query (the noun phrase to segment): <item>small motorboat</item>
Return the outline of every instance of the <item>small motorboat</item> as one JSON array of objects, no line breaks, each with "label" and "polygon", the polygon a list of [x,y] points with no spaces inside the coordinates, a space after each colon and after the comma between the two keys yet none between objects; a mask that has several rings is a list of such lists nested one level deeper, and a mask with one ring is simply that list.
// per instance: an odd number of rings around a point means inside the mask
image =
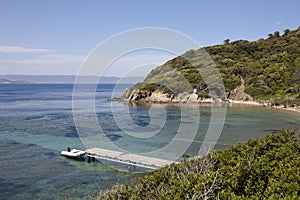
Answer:
[{"label": "small motorboat", "polygon": [[70,150],[72,149],[68,148],[68,151],[61,151],[61,155],[64,156],[72,158],[82,158],[86,153],[85,151],[74,149]]}]

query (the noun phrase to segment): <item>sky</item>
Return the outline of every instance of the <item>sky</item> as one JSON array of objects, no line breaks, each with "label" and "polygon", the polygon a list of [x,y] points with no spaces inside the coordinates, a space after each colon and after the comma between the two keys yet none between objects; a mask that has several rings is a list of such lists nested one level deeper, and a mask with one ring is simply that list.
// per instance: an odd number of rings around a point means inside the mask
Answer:
[{"label": "sky", "polygon": [[[261,38],[266,38],[268,34],[277,31],[281,32],[286,29],[297,29],[300,24],[300,0],[251,0],[247,1],[243,0],[206,0],[176,1],[167,0],[163,1],[153,0],[149,1],[133,0],[122,1],[110,0],[90,0],[86,1],[74,0],[0,0],[0,74],[61,75],[76,75],[82,64],[92,50],[99,44],[112,36],[131,29],[147,27],[160,27],[175,30],[188,36],[197,42],[202,47],[221,43],[228,38],[232,41],[241,39],[254,40]],[[121,59],[107,72],[107,76],[122,76],[133,67],[150,64],[152,68],[175,56],[169,53],[152,51],[142,51],[137,54],[129,54],[127,58]]]}]

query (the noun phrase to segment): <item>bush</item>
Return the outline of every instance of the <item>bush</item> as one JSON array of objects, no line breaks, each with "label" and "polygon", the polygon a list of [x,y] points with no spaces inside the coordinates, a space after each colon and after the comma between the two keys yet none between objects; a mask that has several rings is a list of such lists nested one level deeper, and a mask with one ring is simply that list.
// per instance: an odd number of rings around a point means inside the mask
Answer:
[{"label": "bush", "polygon": [[125,185],[119,185],[114,187],[110,190],[100,192],[98,199],[297,199],[300,195],[300,175],[299,171],[300,167],[300,161],[299,157],[300,151],[300,133],[296,134],[292,131],[283,131],[279,134],[271,134],[259,139],[253,139],[244,144],[239,144],[228,149],[215,151],[201,157],[192,158],[188,161],[177,164],[173,164],[147,173],[140,179],[139,183],[131,186]]}]

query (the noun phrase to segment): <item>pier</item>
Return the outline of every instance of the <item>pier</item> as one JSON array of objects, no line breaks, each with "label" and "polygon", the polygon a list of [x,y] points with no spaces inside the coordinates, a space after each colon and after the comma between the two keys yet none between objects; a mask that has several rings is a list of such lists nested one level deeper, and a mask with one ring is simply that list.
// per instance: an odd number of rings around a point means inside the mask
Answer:
[{"label": "pier", "polygon": [[93,158],[97,158],[110,161],[124,164],[128,164],[128,166],[136,166],[151,169],[156,169],[160,167],[174,163],[174,161],[167,160],[151,157],[122,152],[105,149],[99,148],[90,148],[92,149],[87,149],[86,152],[87,156]]}]

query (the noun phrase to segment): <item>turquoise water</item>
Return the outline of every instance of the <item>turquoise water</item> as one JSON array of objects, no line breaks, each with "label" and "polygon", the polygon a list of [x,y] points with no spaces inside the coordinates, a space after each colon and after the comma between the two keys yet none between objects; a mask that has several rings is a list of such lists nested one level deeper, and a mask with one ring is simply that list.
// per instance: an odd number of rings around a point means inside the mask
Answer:
[{"label": "turquoise water", "polygon": [[[85,149],[85,145],[78,136],[78,128],[74,123],[72,109],[72,95],[73,85],[63,84],[51,85],[45,84],[33,85],[0,85],[0,164],[1,168],[0,175],[0,199],[38,199],[87,198],[95,196],[102,189],[110,188],[113,184],[134,181],[137,175],[118,171],[110,166],[103,165],[99,162],[91,163],[71,160],[60,156],[60,151],[70,147]],[[101,137],[108,139],[111,143],[125,150],[138,153],[152,151],[164,147],[177,135],[180,124],[186,124],[191,130],[197,128],[197,133],[187,152],[192,155],[197,155],[199,148],[207,130],[211,117],[211,107],[200,106],[200,119],[199,126],[194,122],[197,117],[193,114],[182,117],[181,111],[178,106],[162,105],[165,111],[153,117],[149,117],[149,105],[129,105],[118,102],[109,102],[105,100],[110,98],[115,85],[102,85],[97,87],[95,109],[98,122],[104,131]],[[235,106],[227,108],[226,120],[220,137],[215,147],[219,149],[224,149],[238,142],[242,142],[254,137],[260,137],[271,132],[277,132],[283,129],[300,130],[300,114],[253,106]],[[138,138],[127,135],[113,117],[117,114],[122,120],[128,118],[124,110],[129,110],[129,118],[139,127],[145,127],[149,132],[159,130],[157,134],[150,138]],[[163,126],[147,126],[156,120],[160,121],[163,117],[167,118]],[[186,113],[191,113],[194,108],[187,106],[183,108]],[[91,141],[98,136],[93,134],[83,139]],[[93,126],[89,126],[89,132],[98,133]],[[126,85],[118,89],[117,93],[121,94]],[[102,140],[97,143],[102,144]],[[154,108],[158,110],[163,108]]]}]

